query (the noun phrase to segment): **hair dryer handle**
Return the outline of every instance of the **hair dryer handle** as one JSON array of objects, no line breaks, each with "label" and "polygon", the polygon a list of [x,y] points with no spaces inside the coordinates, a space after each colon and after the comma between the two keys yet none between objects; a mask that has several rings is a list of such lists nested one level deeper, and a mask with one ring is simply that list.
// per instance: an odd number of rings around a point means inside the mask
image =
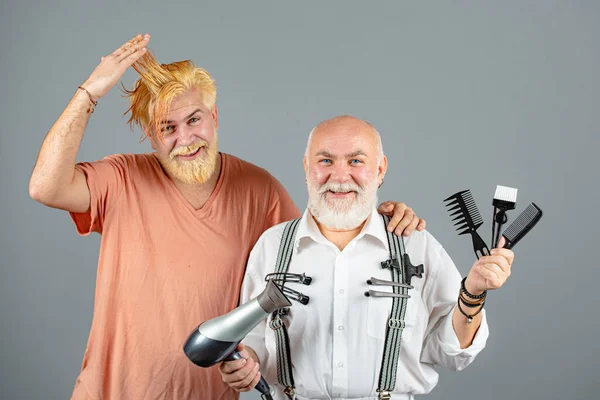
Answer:
[{"label": "hair dryer handle", "polygon": [[[264,399],[268,400],[272,400],[272,398],[270,392],[270,388],[263,376],[261,374],[261,377],[255,388],[257,390],[262,394]],[[244,359],[244,358],[238,351],[234,351],[225,361],[231,361],[239,359]]]}]

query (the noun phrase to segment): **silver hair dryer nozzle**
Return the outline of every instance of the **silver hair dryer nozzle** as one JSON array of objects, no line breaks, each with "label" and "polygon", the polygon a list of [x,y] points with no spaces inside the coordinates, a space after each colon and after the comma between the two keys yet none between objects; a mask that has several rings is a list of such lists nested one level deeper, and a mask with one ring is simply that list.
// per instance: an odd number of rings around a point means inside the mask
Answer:
[{"label": "silver hair dryer nozzle", "polygon": [[264,291],[255,298],[226,314],[204,322],[191,333],[184,346],[184,352],[191,361],[202,367],[209,367],[223,361],[232,354],[239,343],[249,332],[272,312],[282,308],[291,306],[291,303],[275,283],[269,280]]}]

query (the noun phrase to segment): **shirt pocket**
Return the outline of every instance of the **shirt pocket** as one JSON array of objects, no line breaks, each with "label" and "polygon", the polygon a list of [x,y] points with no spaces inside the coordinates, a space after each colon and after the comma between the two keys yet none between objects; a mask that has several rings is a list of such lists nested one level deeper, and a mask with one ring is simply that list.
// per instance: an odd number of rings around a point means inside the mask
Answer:
[{"label": "shirt pocket", "polygon": [[[374,338],[384,340],[387,332],[388,322],[394,298],[388,297],[375,297],[368,297],[367,322],[367,335]],[[402,335],[402,340],[407,339],[411,336],[415,326],[417,317],[417,313],[421,296],[418,288],[408,289],[408,295],[412,296],[404,301],[406,309],[404,317],[404,329]],[[392,288],[388,286],[377,286],[372,288],[375,290],[385,292],[393,293]],[[399,301],[399,307],[403,303]]]}]

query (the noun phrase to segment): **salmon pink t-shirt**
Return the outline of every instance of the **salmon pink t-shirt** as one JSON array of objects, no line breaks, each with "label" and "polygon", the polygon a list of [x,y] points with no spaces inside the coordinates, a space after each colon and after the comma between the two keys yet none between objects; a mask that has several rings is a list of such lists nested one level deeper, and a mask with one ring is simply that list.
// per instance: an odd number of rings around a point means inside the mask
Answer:
[{"label": "salmon pink t-shirt", "polygon": [[86,213],[70,213],[80,235],[96,232],[102,235],[98,265],[93,320],[80,374],[77,379],[71,399],[124,399],[128,400],[157,399],[236,399],[239,395],[223,383],[217,367],[202,368],[189,361],[183,351],[183,344],[191,332],[203,321],[226,313],[237,307],[240,287],[248,255],[260,235],[271,226],[301,216],[299,211],[281,184],[265,170],[231,155],[221,153],[222,161],[221,173],[212,194],[201,209],[195,211],[164,172],[156,157],[151,153],[110,156],[92,163],[80,163],[75,167],[85,174],[91,196],[90,210]]}]

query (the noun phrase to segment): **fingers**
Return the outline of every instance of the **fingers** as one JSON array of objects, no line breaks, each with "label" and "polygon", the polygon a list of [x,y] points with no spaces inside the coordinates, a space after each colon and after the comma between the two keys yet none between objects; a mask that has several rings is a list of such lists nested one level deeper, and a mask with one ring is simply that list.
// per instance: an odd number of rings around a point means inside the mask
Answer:
[{"label": "fingers", "polygon": [[394,207],[394,203],[389,201],[385,201],[387,202],[382,202],[378,207],[377,209],[378,213],[382,214],[383,215],[392,216]]},{"label": "fingers", "polygon": [[150,39],[150,35],[148,34],[143,35],[139,34],[121,46],[108,56],[102,57],[103,62],[106,58],[110,58],[120,63],[124,61],[130,65],[134,63],[138,59],[147,51],[146,47]]},{"label": "fingers", "polygon": [[147,45],[150,39],[150,35],[145,35],[142,39],[136,42],[132,45],[123,51],[116,59],[120,62],[124,62],[130,65],[134,63],[138,59],[143,56],[147,50]]},{"label": "fingers", "polygon": [[115,56],[119,56],[125,50],[130,47],[134,44],[138,42],[142,39],[142,36],[143,35],[139,34],[134,37],[115,50],[111,55]]},{"label": "fingers", "polygon": [[392,209],[389,211],[392,213],[392,217],[388,225],[388,232],[396,231],[401,227],[400,234],[404,228],[408,225],[408,221],[406,220],[403,221],[405,215],[409,208],[403,203],[398,203],[390,202],[392,207],[387,207]]},{"label": "fingers", "polygon": [[501,287],[507,279],[507,275],[497,264],[491,263],[482,263],[477,266],[477,272],[484,278],[485,278],[488,289],[492,290]]},{"label": "fingers", "polygon": [[481,290],[493,290],[499,288],[504,284],[511,273],[511,266],[509,262],[505,257],[498,255],[494,255],[492,256],[485,256],[481,258],[475,263],[474,268],[479,275],[485,279],[485,286],[487,286]]},{"label": "fingers", "polygon": [[500,256],[506,259],[511,266],[514,260],[514,253],[512,250],[500,248],[495,248],[497,249],[492,249],[490,252],[492,256]]},{"label": "fingers", "polygon": [[426,229],[426,223],[425,219],[419,219],[419,223],[417,227],[418,232],[419,231],[422,231]]},{"label": "fingers", "polygon": [[247,360],[245,359],[237,359],[239,360],[228,361],[224,362],[219,365],[219,370],[224,374],[231,374],[241,369],[247,364]]},{"label": "fingers", "polygon": [[[222,379],[225,383],[234,389],[240,391],[246,391],[252,389],[261,377],[256,375],[260,375],[259,370],[260,365],[254,361],[249,359],[243,367],[234,371],[235,372],[227,373],[223,372],[224,368],[220,368]],[[226,363],[222,363],[222,365],[227,364],[232,362],[228,362]]]},{"label": "fingers", "polygon": [[400,236],[400,235],[409,236],[416,227],[418,225],[419,221],[412,209],[408,207],[403,203],[400,203],[395,206],[394,211],[394,216],[392,220],[396,219],[396,215],[398,215],[399,222],[397,224],[394,231],[395,235]]},{"label": "fingers", "polygon": [[251,372],[243,379],[237,382],[232,383],[230,386],[239,391],[249,391],[254,388],[260,379],[259,365],[255,362],[255,366]]},{"label": "fingers", "polygon": [[241,389],[239,390],[243,392],[249,391],[255,388],[259,381],[261,377],[261,373],[259,372],[258,372],[255,377],[249,385]]},{"label": "fingers", "polygon": [[419,220],[414,213],[406,211],[403,217],[395,231],[395,234],[399,236],[400,235],[409,236],[416,228],[419,222]]},{"label": "fingers", "polygon": [[505,237],[501,235],[500,240],[498,242],[498,246],[496,247],[501,248],[502,248],[506,242],[506,241]]}]

